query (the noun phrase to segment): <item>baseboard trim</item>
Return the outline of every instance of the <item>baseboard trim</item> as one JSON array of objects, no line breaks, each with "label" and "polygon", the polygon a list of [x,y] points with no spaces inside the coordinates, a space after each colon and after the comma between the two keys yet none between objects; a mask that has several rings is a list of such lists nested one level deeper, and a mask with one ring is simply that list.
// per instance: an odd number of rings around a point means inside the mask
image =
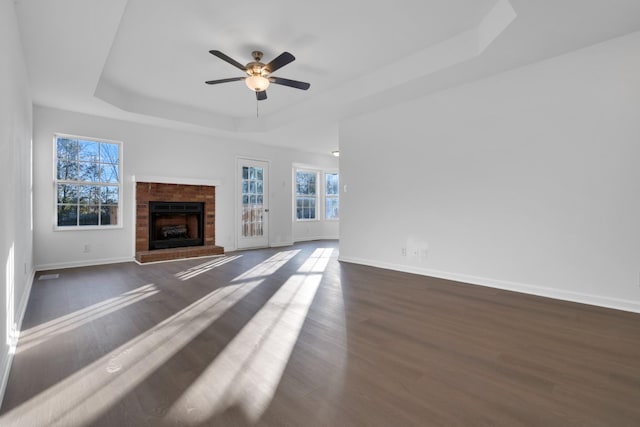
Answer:
[{"label": "baseboard trim", "polygon": [[296,238],[293,243],[304,242],[312,241],[333,240],[339,240],[339,237],[325,236],[307,236],[300,238]]},{"label": "baseboard trim", "polygon": [[277,247],[281,247],[292,246],[293,244],[293,242],[280,242],[278,243],[271,243],[269,246],[273,248]]},{"label": "baseboard trim", "polygon": [[19,338],[30,295],[33,283],[35,279],[36,270],[32,269],[27,280],[25,291],[24,291],[17,309],[16,336],[14,341],[10,344],[9,349],[2,372],[2,376],[0,381],[0,408],[1,408],[3,401],[15,352]]},{"label": "baseboard trim", "polygon": [[37,265],[35,269],[37,272],[50,270],[54,270],[68,268],[83,267],[101,265],[118,263],[129,262],[134,262],[136,258],[132,257],[111,258],[105,259],[97,259],[82,261],[75,261],[71,262],[57,263]]},{"label": "baseboard trim", "polygon": [[359,258],[339,256],[339,261],[404,272],[455,281],[473,285],[483,286],[561,300],[637,313],[640,313],[640,301],[632,301],[583,293],[574,292],[551,288],[521,283],[441,271],[399,264],[382,262]]}]

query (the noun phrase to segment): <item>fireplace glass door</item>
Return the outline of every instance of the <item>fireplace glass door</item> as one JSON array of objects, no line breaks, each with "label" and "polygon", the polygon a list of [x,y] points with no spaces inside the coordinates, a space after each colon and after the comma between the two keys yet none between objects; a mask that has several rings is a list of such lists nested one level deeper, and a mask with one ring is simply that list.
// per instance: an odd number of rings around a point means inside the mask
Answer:
[{"label": "fireplace glass door", "polygon": [[244,159],[239,159],[239,201],[240,223],[238,241],[238,248],[260,247],[264,247],[268,246],[268,222],[267,218],[268,212],[268,163],[266,162]]}]

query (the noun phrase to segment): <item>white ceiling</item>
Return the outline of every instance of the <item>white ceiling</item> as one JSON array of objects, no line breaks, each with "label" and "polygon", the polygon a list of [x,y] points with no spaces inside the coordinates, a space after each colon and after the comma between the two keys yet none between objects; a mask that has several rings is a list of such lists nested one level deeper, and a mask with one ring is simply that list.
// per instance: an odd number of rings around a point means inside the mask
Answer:
[{"label": "white ceiling", "polygon": [[[326,153],[338,148],[338,121],[345,117],[400,102],[640,30],[640,0],[398,0],[391,2],[364,0],[305,2],[286,0],[227,2],[208,0],[16,0],[16,7],[34,101],[39,105],[204,133],[232,139],[242,139]],[[265,63],[287,50],[298,58],[273,75],[312,83],[308,92],[271,84],[267,100],[257,103],[254,95],[241,81],[218,85],[205,85],[203,81],[244,75],[240,70],[207,53],[216,48],[242,63],[251,62],[251,50],[263,50]]]}]

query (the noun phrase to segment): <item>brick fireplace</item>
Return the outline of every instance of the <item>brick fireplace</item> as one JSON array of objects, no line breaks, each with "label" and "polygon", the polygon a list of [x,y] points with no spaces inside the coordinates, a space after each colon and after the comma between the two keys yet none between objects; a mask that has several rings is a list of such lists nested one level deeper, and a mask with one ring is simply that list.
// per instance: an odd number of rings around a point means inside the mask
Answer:
[{"label": "brick fireplace", "polygon": [[[135,257],[140,263],[194,257],[224,254],[224,248],[215,246],[215,186],[202,185],[175,184],[152,182],[136,182],[136,226]],[[185,203],[202,204],[204,208],[202,230],[202,244],[197,246],[174,247],[163,249],[150,249],[150,229],[151,223],[150,202],[164,202],[168,204],[180,202]]]}]

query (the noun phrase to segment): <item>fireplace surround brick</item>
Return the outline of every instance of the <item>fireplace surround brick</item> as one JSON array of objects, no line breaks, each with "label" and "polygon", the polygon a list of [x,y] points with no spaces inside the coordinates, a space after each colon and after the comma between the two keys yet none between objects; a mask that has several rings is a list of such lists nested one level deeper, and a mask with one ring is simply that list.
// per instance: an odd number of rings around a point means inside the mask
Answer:
[{"label": "fireplace surround brick", "polygon": [[[140,262],[146,262],[200,256],[223,254],[224,248],[215,246],[215,186],[159,183],[149,182],[136,182],[136,239],[135,243],[136,259]],[[176,248],[149,251],[149,201],[176,202],[199,202],[204,203],[204,245],[190,248]]]}]

